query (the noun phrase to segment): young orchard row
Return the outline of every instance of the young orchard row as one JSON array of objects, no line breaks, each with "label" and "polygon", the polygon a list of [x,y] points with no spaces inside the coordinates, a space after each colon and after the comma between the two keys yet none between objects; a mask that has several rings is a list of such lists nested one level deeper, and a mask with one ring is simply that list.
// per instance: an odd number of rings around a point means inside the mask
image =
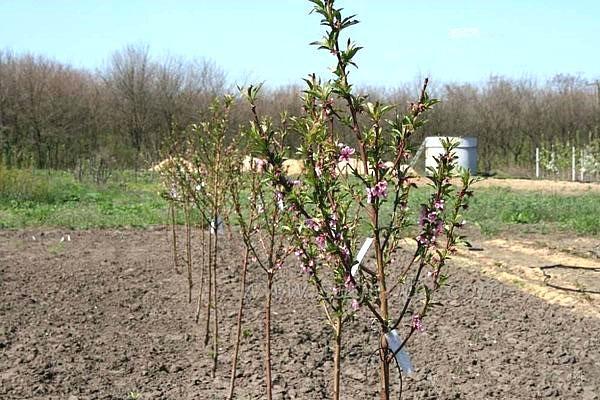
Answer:
[{"label": "young orchard row", "polygon": [[[437,157],[437,166],[428,169],[431,194],[421,205],[413,250],[403,245],[409,220],[408,201],[416,184],[409,168],[415,153],[414,135],[426,124],[425,115],[438,101],[428,96],[426,79],[416,100],[399,109],[356,93],[349,79],[350,69],[356,66],[354,58],[361,47],[349,39],[343,44],[340,39],[342,32],[358,23],[354,16],[344,16],[332,1],[311,0],[314,13],[320,16],[325,31],[322,39],[312,44],[329,53],[334,60],[333,77],[327,81],[310,74],[302,98],[302,114],[294,116],[283,113],[278,120],[263,115],[259,105],[260,85],[240,88],[252,118],[237,135],[228,135],[230,112],[235,98],[229,96],[213,101],[210,118],[175,135],[168,154],[171,165],[166,171],[164,196],[188,215],[191,207],[197,209],[208,232],[208,263],[202,266],[197,308],[200,314],[204,284],[208,285],[205,308],[206,345],[212,339],[213,375],[218,370],[219,342],[218,310],[219,234],[223,222],[236,221],[246,248],[241,265],[237,336],[232,364],[230,399],[235,391],[236,366],[243,318],[246,273],[261,274],[266,290],[264,321],[265,377],[268,399],[272,399],[271,341],[275,339],[271,329],[271,301],[275,275],[286,265],[297,264],[318,295],[319,301],[314,307],[323,312],[323,322],[330,326],[333,352],[331,395],[333,399],[340,399],[343,385],[342,366],[342,346],[347,324],[358,313],[364,313],[376,321],[379,362],[379,398],[389,399],[392,391],[390,376],[394,366],[405,373],[412,371],[403,348],[412,336],[423,329],[426,317],[436,303],[435,296],[447,279],[447,261],[464,240],[458,233],[464,222],[461,212],[467,208],[474,180],[467,171],[457,171],[454,142],[444,141],[445,153]],[[292,134],[297,142],[296,159],[302,160],[295,176],[290,175],[288,139]],[[188,227],[186,239],[189,298],[191,303],[193,286]],[[397,253],[408,250],[412,254],[405,265],[398,265]],[[362,260],[369,247],[374,255],[374,262]],[[391,296],[392,291],[400,287],[404,296]],[[456,188],[450,179],[458,176],[461,184]],[[352,143],[345,139],[347,132],[353,133]]]}]

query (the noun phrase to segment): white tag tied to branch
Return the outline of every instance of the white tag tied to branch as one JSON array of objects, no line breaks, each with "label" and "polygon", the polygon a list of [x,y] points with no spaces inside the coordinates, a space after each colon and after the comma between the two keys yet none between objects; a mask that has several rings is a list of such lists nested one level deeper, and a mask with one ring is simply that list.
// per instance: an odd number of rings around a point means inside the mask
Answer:
[{"label": "white tag tied to branch", "polygon": [[220,216],[217,215],[215,219],[211,220],[210,224],[211,226],[211,232],[215,234],[222,233],[223,231],[223,221]]},{"label": "white tag tied to branch", "polygon": [[374,240],[374,238],[366,238],[360,250],[356,257],[355,262],[352,266],[351,269],[351,273],[352,277],[356,277],[360,267],[360,265],[367,252],[372,244]]},{"label": "white tag tied to branch", "polygon": [[385,334],[386,339],[388,344],[389,350],[393,352],[396,360],[401,369],[407,374],[411,374],[414,370],[409,356],[407,352],[400,348],[403,342],[399,335],[397,330],[393,328],[393,330]]}]

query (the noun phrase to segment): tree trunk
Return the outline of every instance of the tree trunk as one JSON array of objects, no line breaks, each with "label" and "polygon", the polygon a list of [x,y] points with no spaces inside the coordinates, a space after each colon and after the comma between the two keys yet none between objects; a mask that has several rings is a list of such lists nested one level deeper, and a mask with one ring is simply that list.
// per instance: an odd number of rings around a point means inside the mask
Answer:
[{"label": "tree trunk", "polygon": [[206,258],[205,227],[201,224],[201,240],[202,258],[200,276],[200,286],[198,299],[195,320],[197,324],[199,321],[201,310],[202,301],[204,284],[204,277],[206,266]]},{"label": "tree trunk", "polygon": [[[377,269],[377,276],[379,288],[380,314],[384,321],[388,321],[388,303],[383,255],[382,253],[379,232],[376,230],[374,240]],[[384,336],[388,328],[387,326],[382,326],[381,331],[382,339],[381,343],[380,372],[380,400],[389,400],[389,364],[387,360],[387,342]],[[378,213],[376,209],[375,214],[375,227],[378,228]]]},{"label": "tree trunk", "polygon": [[387,341],[384,335],[382,335],[381,340],[381,347],[380,378],[380,400],[389,400],[390,396],[389,395],[389,373],[388,352]]},{"label": "tree trunk", "polygon": [[272,382],[271,359],[271,338],[270,334],[271,320],[271,312],[272,290],[273,277],[272,273],[268,273],[267,288],[267,296],[265,310],[265,372],[267,388],[267,400],[272,400]]},{"label": "tree trunk", "polygon": [[206,311],[206,320],[204,344],[205,346],[208,344],[210,337],[210,320],[212,296],[212,281],[213,283],[212,274],[212,262],[213,258],[212,247],[212,232],[209,227],[209,232],[208,239],[209,237],[208,254],[208,295]]},{"label": "tree trunk", "polygon": [[341,397],[340,389],[341,387],[341,349],[342,327],[342,317],[338,315],[336,321],[336,325],[334,328],[335,342],[334,349],[333,370],[334,374],[333,381],[333,400],[339,400]]},{"label": "tree trunk", "polygon": [[192,260],[191,237],[191,228],[190,213],[189,204],[186,202],[184,210],[185,214],[186,234],[186,257],[188,277],[188,303],[192,303],[192,290],[193,286],[192,269]]},{"label": "tree trunk", "polygon": [[214,332],[213,345],[213,357],[212,376],[214,377],[216,374],[217,365],[218,361],[219,343],[218,306],[217,266],[218,262],[218,230],[215,229],[214,251],[213,264],[213,295],[214,313],[213,328]]},{"label": "tree trunk", "polygon": [[228,400],[232,400],[234,393],[237,364],[241,338],[241,332],[246,284],[246,276],[249,254],[249,249],[247,246],[243,260],[240,293],[238,314],[237,317],[237,327],[235,348],[234,350],[232,362],[229,391]]},{"label": "tree trunk", "polygon": [[172,242],[173,260],[175,272],[179,274],[178,262],[177,245],[176,222],[176,212],[175,205],[171,203],[170,208],[171,223],[172,233]]}]

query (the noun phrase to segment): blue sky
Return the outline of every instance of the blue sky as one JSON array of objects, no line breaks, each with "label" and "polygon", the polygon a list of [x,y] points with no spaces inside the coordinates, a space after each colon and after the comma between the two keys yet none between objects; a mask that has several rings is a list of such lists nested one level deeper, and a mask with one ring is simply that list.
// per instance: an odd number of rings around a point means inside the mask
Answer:
[{"label": "blue sky", "polygon": [[[113,52],[129,44],[147,44],[153,56],[174,55],[186,58],[209,58],[223,69],[232,83],[264,81],[273,86],[299,82],[311,71],[326,77],[333,60],[326,54],[306,44],[320,38],[322,31],[316,15],[309,15],[310,4],[303,0],[181,0],[175,1],[137,0],[0,0],[0,48],[9,48],[18,53],[28,51],[89,69],[102,68]],[[339,0],[336,4],[345,8],[346,13],[358,14],[360,24],[350,29],[350,37],[365,48],[357,56],[358,70],[352,73],[354,83],[391,87],[426,76],[437,82],[483,82],[491,75],[543,80],[558,73],[579,74],[590,80],[600,78],[600,1],[594,0],[462,0],[397,1],[389,0]]]}]

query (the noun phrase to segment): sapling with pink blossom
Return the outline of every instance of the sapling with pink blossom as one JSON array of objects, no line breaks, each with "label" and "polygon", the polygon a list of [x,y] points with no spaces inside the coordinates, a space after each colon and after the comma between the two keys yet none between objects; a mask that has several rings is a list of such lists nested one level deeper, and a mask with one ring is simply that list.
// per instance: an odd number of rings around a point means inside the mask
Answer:
[{"label": "sapling with pink blossom", "polygon": [[[287,258],[294,250],[286,236],[285,226],[289,225],[289,216],[284,194],[285,190],[274,177],[282,178],[282,158],[270,163],[272,159],[263,162],[242,174],[240,165],[229,183],[229,190],[233,204],[233,208],[246,251],[240,296],[240,305],[238,313],[237,340],[233,358],[229,398],[233,398],[236,367],[241,328],[241,319],[244,303],[244,289],[248,255],[263,275],[267,293],[265,304],[264,325],[265,363],[266,399],[272,399],[273,380],[272,376],[271,345],[272,294],[276,274],[282,269]],[[284,140],[285,130],[276,131],[268,118],[259,120],[257,116],[248,129],[252,137],[259,131],[270,132],[271,144],[276,151],[281,151]],[[286,186],[297,187],[300,182],[285,178]]]},{"label": "sapling with pink blossom", "polygon": [[[304,160],[306,170],[299,178],[302,182],[301,188],[291,184],[283,174],[275,172],[270,177],[289,213],[291,222],[288,228],[298,261],[309,280],[316,288],[327,323],[331,326],[334,344],[332,398],[341,399],[341,349],[344,324],[357,313],[364,313],[377,321],[380,362],[380,399],[390,399],[390,367],[415,331],[424,330],[424,320],[432,305],[434,293],[441,287],[446,278],[442,270],[461,239],[455,232],[461,225],[460,211],[466,207],[473,181],[467,170],[461,173],[461,188],[456,188],[450,179],[457,176],[454,151],[456,144],[444,141],[445,153],[439,157],[437,167],[429,170],[431,195],[426,203],[422,204],[413,251],[404,241],[410,221],[409,196],[416,183],[406,166],[413,161],[414,149],[413,134],[426,123],[425,113],[438,102],[427,94],[428,80],[424,81],[418,99],[405,108],[369,101],[368,96],[356,93],[349,79],[350,67],[356,67],[354,59],[361,47],[348,39],[344,47],[340,42],[340,33],[359,22],[353,16],[343,17],[341,9],[335,8],[335,1],[310,0],[326,31],[322,40],[313,43],[333,56],[336,62],[332,79],[324,81],[313,74],[308,76],[303,94],[303,115],[290,118],[289,130],[299,137],[298,156]],[[257,125],[253,137],[260,156],[268,161],[276,172],[285,156],[285,150],[273,143],[273,134]],[[356,260],[364,229],[368,231],[374,254],[373,263]],[[256,103],[257,87],[249,87],[247,95],[255,120],[259,121]],[[406,265],[398,265],[394,260],[398,251],[412,251],[412,256]],[[342,144],[340,139],[344,131],[353,132],[355,142]],[[351,174],[339,174],[338,162],[347,162]],[[392,291],[405,287],[402,296],[392,296]],[[355,153],[358,157],[357,167],[349,162]],[[388,290],[391,277],[395,280]]]}]

